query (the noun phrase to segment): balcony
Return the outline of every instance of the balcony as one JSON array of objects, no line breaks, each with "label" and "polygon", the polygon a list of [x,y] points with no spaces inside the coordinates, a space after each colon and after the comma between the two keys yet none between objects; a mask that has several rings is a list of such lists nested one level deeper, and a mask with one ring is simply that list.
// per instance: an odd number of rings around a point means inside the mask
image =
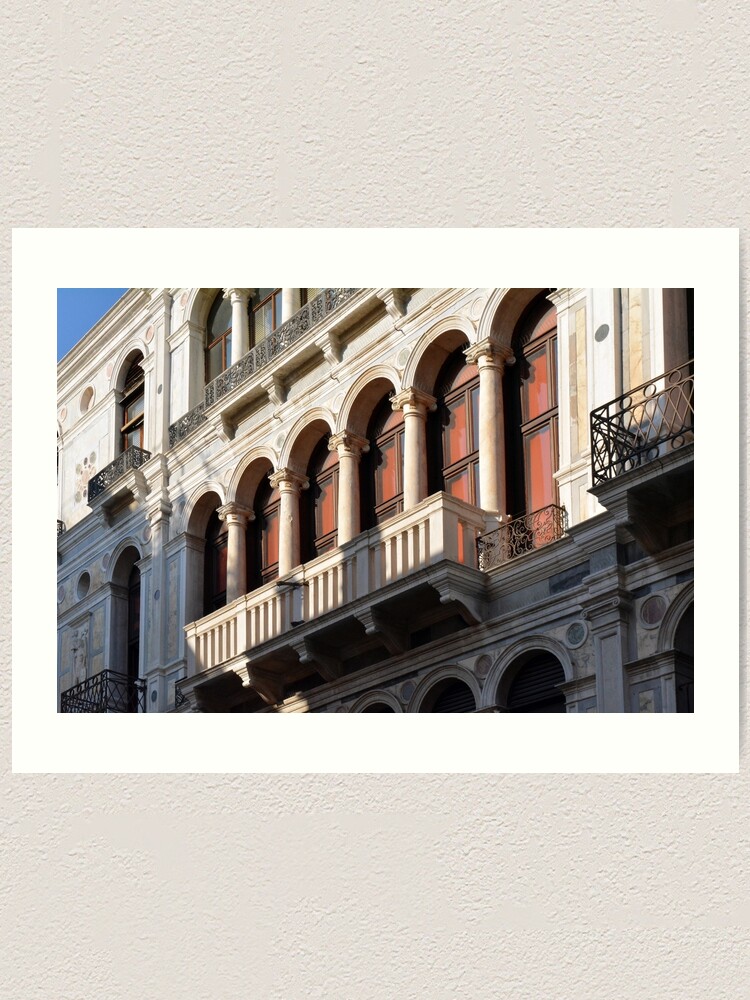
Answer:
[{"label": "balcony", "polygon": [[564,508],[553,504],[531,513],[514,519],[495,530],[482,536],[477,540],[478,564],[481,570],[488,571],[512,559],[538,549],[562,538],[567,528],[567,515]]},{"label": "balcony", "polygon": [[133,713],[146,711],[145,681],[137,681],[124,674],[109,670],[105,670],[94,676],[63,692],[61,696],[61,713]]},{"label": "balcony", "polygon": [[693,365],[692,360],[633,389],[591,413],[592,469],[592,492],[603,506],[615,515],[616,523],[625,527],[647,553],[654,554],[679,541],[692,538],[693,499],[694,380]]},{"label": "balcony", "polygon": [[596,487],[693,443],[694,401],[694,386],[693,365],[691,361],[634,389],[591,412],[591,430],[593,486]]},{"label": "balcony", "polygon": [[207,422],[209,411],[241,386],[245,385],[259,372],[269,367],[310,331],[321,325],[323,321],[347,302],[360,289],[352,288],[327,288],[296,312],[290,319],[283,323],[264,340],[253,348],[237,362],[223,372],[205,387],[204,400],[169,427],[169,443],[170,447],[185,439],[198,427]]},{"label": "balcony", "polygon": [[183,693],[195,692],[199,702],[211,709],[211,689],[239,697],[241,688],[250,689],[266,704],[278,704],[296,684],[304,688],[337,679],[358,666],[401,654],[429,639],[430,630],[439,620],[443,629],[483,620],[485,613],[484,578],[476,564],[476,541],[485,524],[481,510],[440,492],[406,512],[295,569],[289,576],[261,587],[208,616],[186,626],[187,648],[187,679],[180,684]]},{"label": "balcony", "polygon": [[[129,473],[136,473],[151,457],[151,453],[132,445],[123,452],[112,462],[89,480],[88,487],[88,503],[90,507],[93,501],[101,495],[111,491],[112,487],[121,484],[125,485],[128,492],[134,492],[131,485],[123,483]],[[136,481],[143,475],[139,472],[134,477]]]}]

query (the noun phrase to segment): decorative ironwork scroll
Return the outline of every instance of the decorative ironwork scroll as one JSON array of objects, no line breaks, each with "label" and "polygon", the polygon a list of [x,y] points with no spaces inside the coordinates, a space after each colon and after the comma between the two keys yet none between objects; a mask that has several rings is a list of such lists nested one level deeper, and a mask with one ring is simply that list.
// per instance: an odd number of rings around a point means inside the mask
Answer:
[{"label": "decorative ironwork scroll", "polygon": [[59,520],[57,520],[57,534],[58,536],[65,532],[65,525],[63,521]]},{"label": "decorative ironwork scroll", "polygon": [[693,441],[694,410],[694,385],[693,362],[691,361],[633,389],[591,412],[592,469],[594,486],[611,480]]},{"label": "decorative ironwork scroll", "polygon": [[171,447],[191,434],[195,428],[206,422],[205,411],[205,402],[201,401],[198,405],[179,418],[176,422],[169,427],[169,446]]},{"label": "decorative ironwork scroll", "polygon": [[61,698],[61,713],[132,713],[146,710],[146,681],[134,680],[127,675],[110,670],[104,670],[62,693]]},{"label": "decorative ironwork scroll", "polygon": [[488,570],[527,552],[540,548],[561,538],[567,529],[567,515],[564,507],[550,505],[529,514],[519,517],[480,537],[477,541],[479,569]]},{"label": "decorative ironwork scroll", "polygon": [[129,470],[138,468],[151,458],[151,453],[135,446],[131,446],[123,452],[113,461],[88,481],[88,504],[112,484],[124,476]]}]

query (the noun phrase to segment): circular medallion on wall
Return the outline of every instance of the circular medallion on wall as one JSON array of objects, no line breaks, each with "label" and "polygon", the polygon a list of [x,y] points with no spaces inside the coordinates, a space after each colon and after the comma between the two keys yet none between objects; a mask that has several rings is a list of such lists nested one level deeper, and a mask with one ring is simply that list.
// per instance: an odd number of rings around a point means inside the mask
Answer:
[{"label": "circular medallion on wall", "polygon": [[106,376],[108,379],[111,377],[113,370],[113,364],[109,363],[106,368]]},{"label": "circular medallion on wall", "polygon": [[646,598],[640,608],[640,615],[642,623],[647,627],[656,627],[662,620],[666,611],[667,603],[665,599],[662,595],[656,594]]},{"label": "circular medallion on wall", "polygon": [[110,563],[110,553],[106,553],[102,559],[102,568],[106,571]]},{"label": "circular medallion on wall", "polygon": [[65,588],[61,585],[57,591],[57,600],[58,604],[62,603],[65,597]]},{"label": "circular medallion on wall", "polygon": [[399,353],[396,359],[396,364],[399,369],[403,369],[408,361],[410,352],[408,348],[403,348]]},{"label": "circular medallion on wall", "polygon": [[584,622],[578,621],[571,624],[566,631],[565,641],[567,646],[574,649],[580,647],[586,640],[588,633],[587,625]]},{"label": "circular medallion on wall", "polygon": [[188,296],[187,292],[185,292],[181,295],[180,300],[180,306],[184,308],[188,300]]},{"label": "circular medallion on wall", "polygon": [[476,321],[480,318],[485,305],[488,299],[480,297],[475,299],[471,307],[471,318]]},{"label": "circular medallion on wall", "polygon": [[401,687],[399,694],[399,696],[404,703],[410,701],[413,696],[416,687],[412,681],[406,681]]},{"label": "circular medallion on wall", "polygon": [[63,423],[67,416],[67,408],[63,407],[60,412],[60,421]]},{"label": "circular medallion on wall", "polygon": [[333,404],[333,413],[338,414],[340,410],[344,400],[344,395],[345,394],[341,393],[335,397]]},{"label": "circular medallion on wall", "polygon": [[275,440],[275,447],[278,452],[283,446],[285,439],[285,433],[280,433]]},{"label": "circular medallion on wall", "polygon": [[492,662],[490,656],[484,653],[483,655],[479,656],[475,663],[474,670],[475,674],[481,678],[485,678],[489,670]]},{"label": "circular medallion on wall", "polygon": [[224,477],[224,483],[226,487],[230,484],[233,474],[234,470],[230,468],[226,470]]},{"label": "circular medallion on wall", "polygon": [[142,533],[142,540],[147,543],[151,537],[151,526],[146,526]]},{"label": "circular medallion on wall", "polygon": [[153,324],[148,327],[145,336],[146,343],[150,343],[153,338],[154,334],[154,328]]}]

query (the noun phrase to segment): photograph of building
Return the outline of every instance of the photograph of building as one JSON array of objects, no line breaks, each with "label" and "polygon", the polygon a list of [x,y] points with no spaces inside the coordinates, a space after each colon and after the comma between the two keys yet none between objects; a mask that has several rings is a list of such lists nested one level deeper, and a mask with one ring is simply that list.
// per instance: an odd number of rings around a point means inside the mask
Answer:
[{"label": "photograph of building", "polygon": [[637,288],[131,288],[58,364],[58,695],[60,712],[691,712],[693,708],[693,289]]}]

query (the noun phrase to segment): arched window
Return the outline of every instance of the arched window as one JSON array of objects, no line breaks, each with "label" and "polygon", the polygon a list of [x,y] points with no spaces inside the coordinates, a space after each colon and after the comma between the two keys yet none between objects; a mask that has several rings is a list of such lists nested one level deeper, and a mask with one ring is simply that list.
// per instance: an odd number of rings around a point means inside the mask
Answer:
[{"label": "arched window", "polygon": [[225,298],[223,292],[219,292],[214,301],[207,320],[205,363],[205,376],[207,384],[224,371],[231,363],[232,315],[232,308],[230,300]]},{"label": "arched window", "polygon": [[218,513],[214,511],[210,516],[206,530],[204,565],[204,605],[203,614],[206,615],[226,605],[227,569],[227,524],[219,519]]},{"label": "arched window", "polygon": [[261,342],[280,325],[282,314],[282,289],[261,288],[255,290],[250,300],[251,344],[253,346]]},{"label": "arched window", "polygon": [[325,434],[312,453],[307,472],[310,487],[303,493],[305,512],[303,527],[303,561],[310,560],[334,547],[337,542],[337,514],[339,463],[337,451],[329,451],[328,446],[330,435]]},{"label": "arched window", "polygon": [[479,485],[479,376],[477,365],[466,363],[463,347],[453,352],[444,365],[438,378],[437,388],[438,404],[436,419],[440,429],[439,438],[439,467],[442,474],[438,477],[433,474],[433,491],[442,490],[469,503],[478,505],[480,496]]},{"label": "arched window", "polygon": [[364,527],[372,527],[385,521],[403,511],[404,427],[403,411],[394,411],[391,405],[390,396],[386,395],[375,409],[367,433],[370,449],[360,466],[364,480],[361,491],[363,506],[362,523]]},{"label": "arched window", "polygon": [[564,668],[553,654],[546,652],[539,652],[528,658],[516,673],[510,685],[507,697],[507,711],[515,713],[545,713],[566,712],[565,694],[557,687],[565,681]]},{"label": "arched window", "polygon": [[248,525],[247,536],[247,550],[248,588],[253,589],[278,578],[279,548],[280,501],[279,491],[271,486],[267,479],[258,487],[254,505],[255,520]]},{"label": "arched window", "polygon": [[531,303],[520,320],[513,338],[516,363],[506,369],[505,391],[506,411],[508,506],[513,517],[530,513],[557,502],[557,487],[554,476],[558,466],[557,336],[555,307],[550,305],[543,295]]},{"label": "arched window", "polygon": [[122,410],[122,421],[120,431],[120,447],[123,452],[133,446],[140,448],[144,448],[144,373],[141,365],[142,355],[138,354],[131,363],[126,375],[123,389]]}]

